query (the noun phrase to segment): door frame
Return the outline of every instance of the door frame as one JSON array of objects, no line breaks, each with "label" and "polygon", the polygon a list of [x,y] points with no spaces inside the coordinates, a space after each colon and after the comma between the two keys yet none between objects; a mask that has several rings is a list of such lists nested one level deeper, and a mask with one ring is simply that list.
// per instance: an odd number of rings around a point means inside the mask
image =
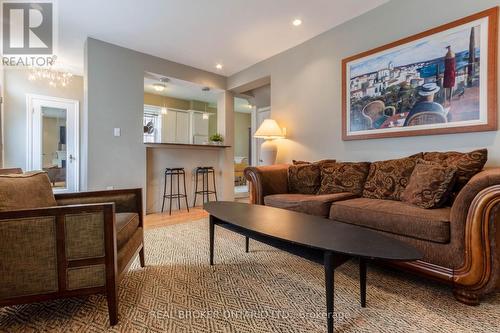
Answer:
[{"label": "door frame", "polygon": [[[33,100],[37,99],[59,103],[72,104],[75,111],[75,115],[73,125],[74,128],[73,139],[75,143],[75,154],[74,154],[76,163],[74,163],[75,172],[74,176],[75,186],[74,191],[78,192],[80,188],[80,136],[79,117],[80,119],[79,101],[77,100],[62,98],[58,97],[34,94],[26,94],[27,135],[26,136],[27,140],[26,163],[26,170],[33,170],[33,151],[34,145],[33,138],[34,140],[33,133],[34,109]],[[63,192],[72,192],[67,189],[54,189],[54,192],[60,193]]]}]

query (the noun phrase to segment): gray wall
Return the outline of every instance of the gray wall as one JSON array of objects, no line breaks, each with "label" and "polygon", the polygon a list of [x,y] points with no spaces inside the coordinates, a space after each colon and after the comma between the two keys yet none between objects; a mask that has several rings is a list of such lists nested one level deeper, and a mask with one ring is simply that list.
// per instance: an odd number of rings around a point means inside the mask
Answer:
[{"label": "gray wall", "polygon": [[254,89],[251,92],[253,96],[252,100],[251,101],[252,103],[257,109],[265,107],[269,107],[271,104],[271,85],[267,84],[267,85]]},{"label": "gray wall", "polygon": [[63,88],[55,87],[51,87],[46,80],[34,81],[29,81],[29,71],[21,69],[5,69],[4,74],[4,156],[4,168],[19,167],[25,169],[26,165],[27,147],[27,123],[26,94],[35,94],[77,100],[80,102],[80,117],[82,117],[83,89],[83,78],[80,76],[74,76],[68,86]]},{"label": "gray wall", "polygon": [[293,159],[319,159],[327,157],[333,157],[344,160],[376,160],[402,156],[421,151],[440,150],[456,150],[465,151],[480,147],[488,147],[490,155],[489,165],[500,165],[500,139],[497,132],[490,132],[412,137],[405,138],[352,141],[341,141],[341,60],[347,57],[477,12],[500,4],[500,0],[477,0],[473,1],[441,0],[394,0],[361,16],[332,29],[294,48],[268,59],[228,78],[228,89],[233,89],[262,77],[271,76],[271,97],[272,117],[276,119],[282,127],[286,127],[288,138],[279,142],[278,161],[289,161]]},{"label": "gray wall", "polygon": [[[89,190],[105,188],[111,186],[116,188],[133,187],[146,187],[146,149],[143,143],[142,123],[144,92],[144,71],[168,76],[220,89],[225,89],[226,79],[225,77],[117,46],[90,38],[86,42],[85,51],[85,71],[86,119],[83,130],[89,134],[85,139],[87,150],[87,177],[85,181]],[[121,137],[113,137],[113,128],[121,128]]]}]

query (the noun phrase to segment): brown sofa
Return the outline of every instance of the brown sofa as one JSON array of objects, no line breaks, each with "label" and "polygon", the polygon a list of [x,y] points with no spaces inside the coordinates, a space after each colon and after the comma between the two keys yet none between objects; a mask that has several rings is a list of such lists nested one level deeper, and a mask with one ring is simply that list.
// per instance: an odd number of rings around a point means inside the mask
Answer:
[{"label": "brown sofa", "polygon": [[288,193],[287,164],[258,167],[250,167],[245,170],[245,175],[250,183],[250,191],[251,203],[272,206],[325,217],[336,221],[353,224],[372,229],[415,246],[425,255],[421,261],[396,264],[400,267],[452,285],[456,299],[468,305],[478,305],[482,296],[499,289],[500,285],[500,203],[500,168],[486,169],[474,176],[459,193],[451,207],[425,209],[399,201],[363,198],[349,193],[344,193],[321,195],[293,194]]},{"label": "brown sofa", "polygon": [[[55,203],[49,207],[17,209],[0,211],[0,306],[5,306],[100,293],[107,296],[110,324],[115,325],[118,321],[118,284],[135,258],[139,255],[141,267],[144,267],[142,189],[120,190],[58,194],[49,199]],[[20,169],[0,170],[0,175],[20,173]],[[5,195],[5,189],[16,187],[15,178],[4,187],[1,194]],[[31,194],[36,197],[41,183]],[[45,176],[46,186],[50,189],[49,177]]]}]

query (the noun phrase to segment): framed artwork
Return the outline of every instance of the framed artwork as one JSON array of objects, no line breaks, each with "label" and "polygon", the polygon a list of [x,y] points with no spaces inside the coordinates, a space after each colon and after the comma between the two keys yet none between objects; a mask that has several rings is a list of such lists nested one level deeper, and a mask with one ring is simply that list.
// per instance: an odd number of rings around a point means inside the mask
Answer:
[{"label": "framed artwork", "polygon": [[485,131],[497,130],[497,69],[498,7],[490,9],[366,52],[342,60],[343,140],[349,140]]}]

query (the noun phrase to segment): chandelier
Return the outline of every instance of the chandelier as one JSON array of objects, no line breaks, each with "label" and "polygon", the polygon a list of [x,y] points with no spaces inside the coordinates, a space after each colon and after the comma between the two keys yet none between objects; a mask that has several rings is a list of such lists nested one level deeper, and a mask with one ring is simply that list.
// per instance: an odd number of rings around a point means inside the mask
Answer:
[{"label": "chandelier", "polygon": [[47,80],[50,86],[55,87],[66,87],[70,82],[73,75],[68,72],[63,72],[57,71],[49,67],[40,67],[38,68],[31,68],[29,76],[29,80],[32,81]]}]

